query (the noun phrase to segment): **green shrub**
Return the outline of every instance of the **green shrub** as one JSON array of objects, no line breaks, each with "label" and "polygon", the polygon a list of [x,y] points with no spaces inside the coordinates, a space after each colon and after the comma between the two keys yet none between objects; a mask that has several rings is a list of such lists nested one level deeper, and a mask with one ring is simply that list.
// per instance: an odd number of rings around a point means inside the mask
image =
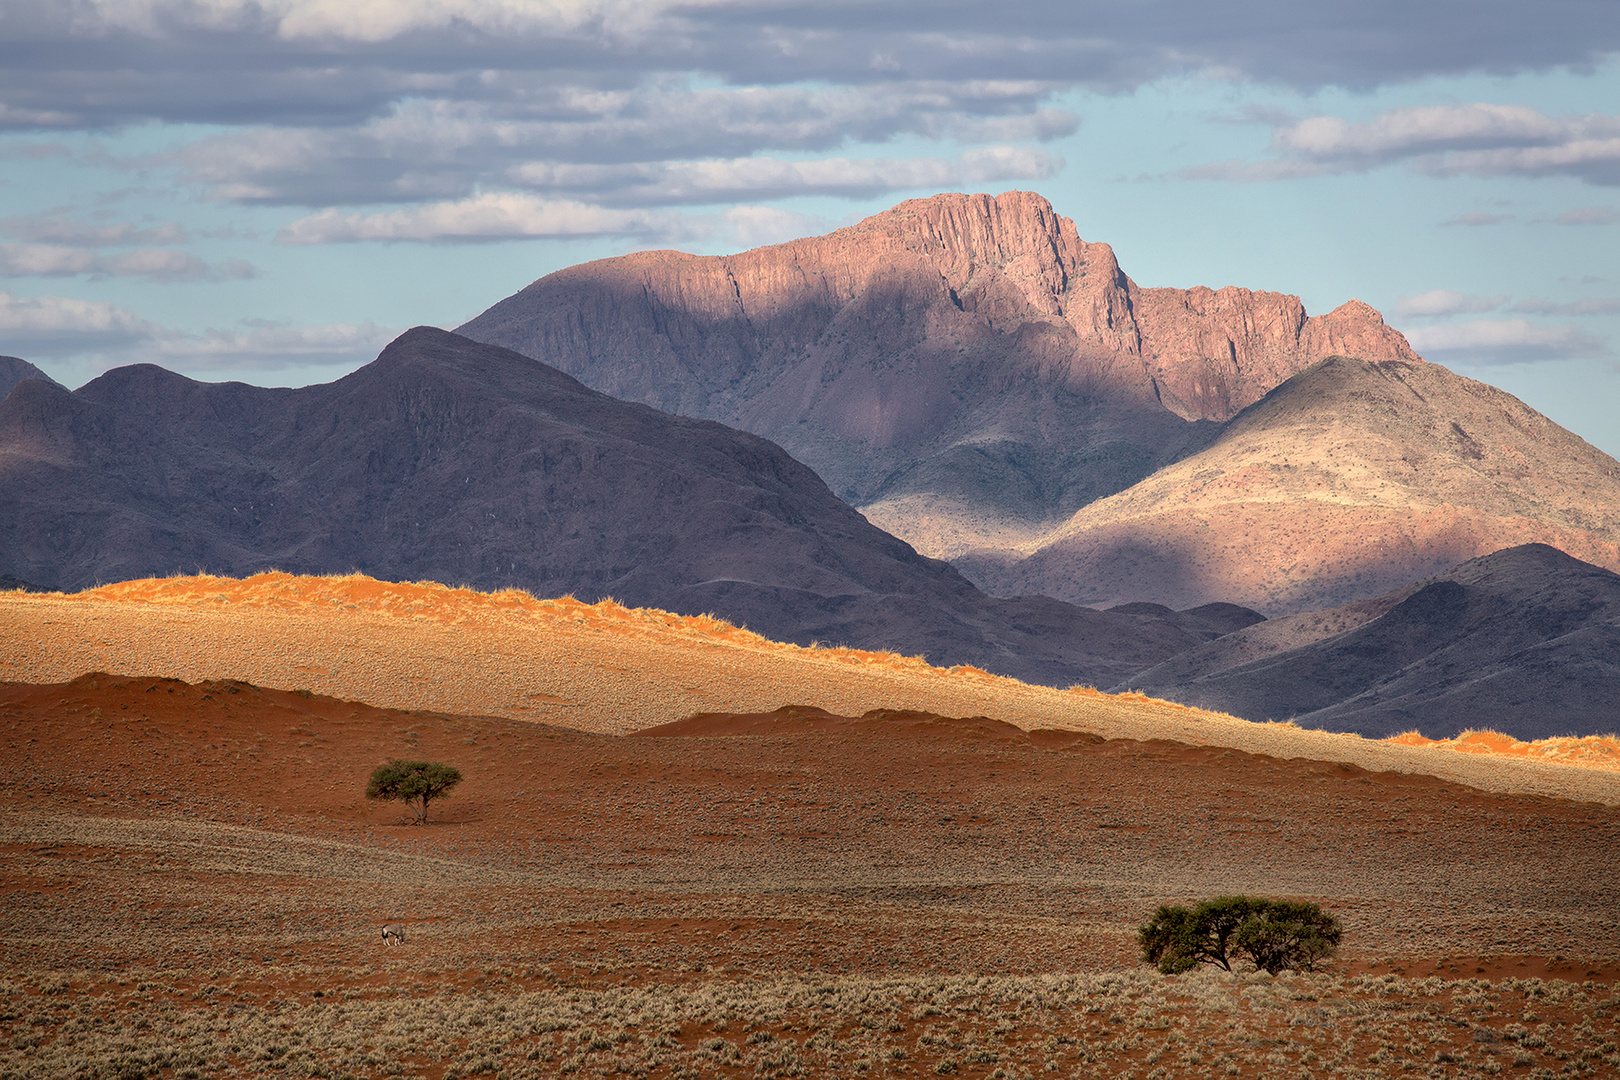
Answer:
[{"label": "green shrub", "polygon": [[1233,959],[1247,958],[1259,970],[1274,974],[1284,970],[1307,970],[1335,952],[1343,934],[1338,919],[1314,903],[1245,896],[1227,896],[1205,901],[1192,908],[1162,905],[1137,934],[1144,960],[1168,975],[1186,971],[1201,963],[1211,963],[1231,972]]},{"label": "green shrub", "polygon": [[429,802],[446,794],[461,781],[462,775],[454,767],[434,762],[408,761],[395,759],[376,768],[370,777],[365,794],[368,799],[400,799],[416,811],[418,822],[425,822]]}]

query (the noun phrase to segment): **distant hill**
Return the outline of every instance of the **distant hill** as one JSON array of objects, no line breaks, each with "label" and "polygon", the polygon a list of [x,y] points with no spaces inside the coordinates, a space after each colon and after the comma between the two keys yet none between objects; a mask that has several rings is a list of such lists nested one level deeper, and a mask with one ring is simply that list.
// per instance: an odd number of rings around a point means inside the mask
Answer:
[{"label": "distant hill", "polygon": [[25,379],[37,379],[54,384],[55,380],[33,364],[19,358],[10,356],[0,356],[0,400],[4,399],[18,383]]},{"label": "distant hill", "polygon": [[460,327],[460,333],[538,358],[607,393],[676,413],[713,419],[768,437],[817,470],[840,497],[926,554],[947,559],[979,547],[1011,548],[1059,524],[1091,501],[1127,488],[1214,437],[1218,424],[1313,362],[1334,353],[1416,361],[1406,340],[1366,305],[1352,301],[1325,315],[1308,317],[1298,297],[1236,288],[1141,288],[1124,274],[1108,244],[1081,241],[1074,225],[1037,194],[1012,191],[999,196],[949,194],[907,202],[832,234],[715,258],[662,250],[591,262],[544,277]]},{"label": "distant hill", "polygon": [[778,640],[885,648],[1056,685],[1109,683],[1261,617],[1226,604],[1183,614],[1163,609],[1102,613],[1043,597],[1000,601],[982,594],[947,564],[924,558],[841,503],[812,471],[756,435],[615,400],[527,357],[433,328],[402,334],[375,362],[334,383],[291,390],[199,383],[149,364],[113,370],[72,393],[47,382],[25,382],[0,405],[0,574],[56,589],[198,570],[237,576],[273,567],[302,574],[359,571],[384,579],[523,588],[543,596],[603,597],[690,614],[713,612]]},{"label": "distant hill", "polygon": [[1620,575],[1575,559],[1547,545],[1528,544],[1471,560],[1444,574],[1380,598],[1333,611],[1297,615],[1254,626],[1188,652],[1128,680],[1126,685],[1159,697],[1257,720],[1293,718],[1303,726],[1382,737],[1414,729],[1431,738],[1451,737],[1468,728],[1492,728],[1525,740],[1571,734],[1604,734],[1620,730]]},{"label": "distant hill", "polygon": [[1156,472],[1126,491],[1087,506],[1060,527],[1027,543],[1028,557],[1012,564],[998,557],[961,560],[963,570],[995,594],[1037,592],[1088,605],[1143,598],[1181,608],[1219,598],[1245,604],[1273,616],[1365,599],[1445,571],[1462,561],[1525,542],[1546,542],[1593,564],[1620,570],[1620,463],[1502,391],[1427,363],[1367,361],[1333,357],[1292,378],[1231,420],[1207,448]]}]

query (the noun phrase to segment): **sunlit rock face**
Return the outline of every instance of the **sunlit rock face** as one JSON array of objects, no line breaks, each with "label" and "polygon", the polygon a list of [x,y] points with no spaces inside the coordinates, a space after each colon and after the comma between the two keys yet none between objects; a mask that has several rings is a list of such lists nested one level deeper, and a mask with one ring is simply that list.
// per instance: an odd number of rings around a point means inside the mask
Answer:
[{"label": "sunlit rock face", "polygon": [[1000,196],[950,194],[910,201],[837,232],[720,258],[652,251],[584,264],[545,277],[466,324],[460,333],[544,360],[604,392],[682,414],[716,419],[769,437],[817,470],[838,494],[929,555],[952,557],[974,547],[1008,547],[1099,498],[1124,489],[1209,438],[1211,428],[1323,356],[1343,352],[1372,359],[1417,359],[1404,339],[1367,306],[1353,301],[1326,315],[1308,318],[1298,297],[1239,289],[1143,289],[1126,276],[1107,243],[1089,243],[1040,195],[1011,191]]}]

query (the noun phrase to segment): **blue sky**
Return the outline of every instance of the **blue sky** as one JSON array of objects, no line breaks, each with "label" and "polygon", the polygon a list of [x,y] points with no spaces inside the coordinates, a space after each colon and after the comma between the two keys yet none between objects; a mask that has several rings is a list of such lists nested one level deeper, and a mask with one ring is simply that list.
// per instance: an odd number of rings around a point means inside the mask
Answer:
[{"label": "blue sky", "polygon": [[400,329],[423,323],[452,327],[543,274],[582,260],[653,246],[716,253],[828,230],[909,198],[949,190],[1038,190],[1143,285],[1236,285],[1298,293],[1314,314],[1354,297],[1375,305],[1429,359],[1503,387],[1614,455],[1620,453],[1620,12],[1610,0],[1377,2],[1356,6],[1283,0],[1036,3],[548,0],[71,0],[0,0],[0,353],[22,356],[74,387],[113,365],[152,361],[198,378],[290,386],[331,379],[368,361]]}]

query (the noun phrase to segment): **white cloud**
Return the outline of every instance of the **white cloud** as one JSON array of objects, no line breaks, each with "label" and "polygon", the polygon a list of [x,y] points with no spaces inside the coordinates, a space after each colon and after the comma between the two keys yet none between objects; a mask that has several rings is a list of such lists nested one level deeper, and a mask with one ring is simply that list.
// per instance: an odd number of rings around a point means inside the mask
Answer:
[{"label": "white cloud", "polygon": [[643,205],[722,202],[737,198],[818,195],[859,197],[906,189],[938,190],[987,182],[1048,178],[1062,168],[1062,160],[1041,149],[995,146],[967,151],[953,160],[931,157],[904,159],[842,157],[800,160],[760,157],[606,165],[582,165],[559,162],[531,162],[516,167],[508,174],[513,181],[528,187],[571,192],[591,192],[602,201]]},{"label": "white cloud", "polygon": [[96,253],[82,249],[57,245],[0,244],[0,276],[66,276],[90,273],[97,269],[101,261]]},{"label": "white cloud", "polygon": [[823,231],[826,224],[819,218],[774,207],[755,205],[734,206],[718,214],[690,214],[671,211],[623,210],[520,193],[490,193],[470,198],[370,214],[348,214],[330,210],[299,219],[283,229],[277,241],[288,245],[363,242],[456,242],[606,236],[646,243],[672,243],[705,240],[747,247],[782,241]]},{"label": "white cloud", "polygon": [[777,208],[761,206],[741,206],[728,209],[722,216],[724,224],[720,232],[733,247],[750,248],[778,243],[823,232],[825,223],[818,218]]},{"label": "white cloud", "polygon": [[232,280],[255,277],[258,272],[250,263],[237,259],[211,265],[191,253],[161,248],[137,248],[106,256],[85,248],[60,245],[0,243],[0,276],[27,277],[55,277],[83,275],[113,277],[143,277],[160,282]]},{"label": "white cloud", "polygon": [[231,259],[218,263],[209,263],[190,253],[169,249],[139,248],[107,257],[102,272],[114,276],[144,276],[157,281],[216,281],[250,279],[258,276],[258,269],[245,260]]},{"label": "white cloud", "polygon": [[[75,15],[80,30],[123,30],[156,37],[176,26],[220,32],[262,28],[283,39],[375,43],[426,32],[440,32],[462,27],[490,34],[562,33],[592,26],[599,32],[623,34],[646,26],[672,4],[655,0],[189,0],[89,0]],[[694,0],[682,0],[682,6],[702,6]]]},{"label": "white cloud", "polygon": [[615,210],[573,201],[549,200],[521,193],[490,193],[469,198],[371,214],[346,214],[332,209],[296,220],[277,235],[280,243],[305,244],[368,241],[457,241],[552,237],[620,236],[673,238],[691,234],[678,215],[632,210]]},{"label": "white cloud", "polygon": [[147,361],[187,373],[269,373],[300,369],[352,369],[374,358],[399,331],[370,323],[303,326],[257,321],[246,322],[238,329],[194,332],[165,327],[110,303],[55,296],[26,297],[0,292],[0,353],[50,361],[59,378],[92,376],[114,366]]},{"label": "white cloud", "polygon": [[0,220],[0,234],[29,242],[84,247],[185,244],[189,239],[180,223],[170,222],[151,227],[140,227],[129,223],[97,224],[74,219],[61,214],[12,216]]},{"label": "white cloud", "polygon": [[1030,111],[1052,87],[1023,81],[868,87],[690,87],[684,80],[610,92],[574,90],[540,93],[517,108],[474,102],[409,101],[355,128],[253,128],[200,139],[164,158],[130,162],[134,166],[173,165],[219,200],[325,206],[458,198],[514,182],[559,193],[590,192],[591,201],[649,205],[710,200],[727,191],[747,193],[767,189],[864,195],[943,180],[964,182],[1052,175],[1062,162],[1041,149],[1003,145],[976,147],[953,159],[830,158],[795,162],[763,156],[772,150],[803,153],[949,128],[968,113]]},{"label": "white cloud", "polygon": [[37,355],[58,356],[102,348],[122,347],[148,340],[161,333],[161,328],[129,311],[105,302],[53,296],[21,297],[0,291],[0,352],[27,357]]},{"label": "white cloud", "polygon": [[1422,327],[1409,332],[1406,336],[1416,351],[1432,358],[1438,354],[1448,361],[1487,365],[1537,362],[1603,355],[1608,348],[1602,339],[1572,326],[1545,327],[1520,319],[1488,320]]},{"label": "white cloud", "polygon": [[372,360],[400,331],[370,323],[302,326],[256,321],[237,331],[207,330],[200,334],[165,333],[156,350],[166,364],[190,371],[270,371],[317,366],[352,366]]},{"label": "white cloud", "polygon": [[[24,93],[0,100],[26,122],[47,123],[69,117],[192,119],[232,112],[274,124],[322,108],[358,116],[405,92],[485,88],[512,71],[600,86],[630,74],[701,70],[733,84],[1036,77],[1107,91],[1192,74],[1313,89],[1329,85],[1363,88],[1464,72],[1506,73],[1592,65],[1616,51],[1620,36],[1608,5],[1587,0],[1542,0],[1537,5],[1448,0],[1380,9],[1370,25],[1351,27],[1296,0],[1245,0],[1225,5],[1175,0],[1152,7],[1017,0],[991,5],[912,0],[178,0],[0,0],[9,38],[30,47],[11,66]],[[29,79],[31,62],[79,72],[72,80]],[[128,76],[150,72],[166,75],[156,87]],[[64,65],[58,58],[74,47],[85,53]],[[226,92],[205,95],[210,81]]]},{"label": "white cloud", "polygon": [[1490,297],[1481,296],[1440,289],[1423,293],[1398,298],[1395,308],[1396,315],[1406,317],[1436,317],[1467,313],[1479,313],[1498,310],[1509,298],[1502,295]]},{"label": "white cloud", "polygon": [[[1531,298],[1510,304],[1506,295],[1484,296],[1440,289],[1397,298],[1395,315],[1406,318],[1440,318],[1464,314],[1477,314],[1501,310],[1525,314],[1550,315],[1605,315],[1620,314],[1620,298],[1584,298],[1568,301],[1559,301],[1543,298]],[[1517,320],[1505,322],[1477,322],[1466,325],[1476,328],[1466,333],[1501,334],[1554,333]],[[1453,342],[1461,339],[1441,334],[1438,328],[1430,327],[1413,332],[1435,348],[1455,348]]]},{"label": "white cloud", "polygon": [[1571,138],[1558,145],[1533,147],[1514,147],[1459,152],[1436,156],[1421,163],[1423,170],[1439,175],[1470,175],[1486,177],[1507,175],[1530,176],[1566,175],[1579,177],[1595,184],[1620,186],[1620,136],[1605,138]]},{"label": "white cloud", "polygon": [[1567,135],[1568,126],[1527,107],[1478,103],[1459,106],[1428,106],[1397,108],[1367,121],[1354,123],[1338,117],[1319,116],[1273,130],[1273,147],[1312,159],[1364,160],[1373,162],[1455,148],[1555,142]]},{"label": "white cloud", "polygon": [[1183,178],[1262,182],[1363,171],[1407,160],[1427,175],[1520,176],[1568,175],[1599,185],[1620,185],[1620,118],[1606,113],[1555,119],[1525,106],[1476,103],[1456,106],[1417,106],[1389,110],[1369,120],[1354,122],[1337,116],[1319,116],[1275,127],[1271,145],[1279,157],[1259,162],[1224,161],[1181,170]]}]

